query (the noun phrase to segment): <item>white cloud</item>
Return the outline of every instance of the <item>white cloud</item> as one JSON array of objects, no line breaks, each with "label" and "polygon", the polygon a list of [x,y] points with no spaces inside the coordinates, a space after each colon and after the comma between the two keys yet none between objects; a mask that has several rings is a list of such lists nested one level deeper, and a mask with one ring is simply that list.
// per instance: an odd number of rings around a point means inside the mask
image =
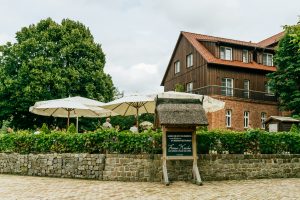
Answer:
[{"label": "white cloud", "polygon": [[[151,64],[139,63],[132,66],[113,66],[106,67],[106,72],[112,75],[113,81],[120,91],[124,91],[126,95],[126,93],[130,93],[134,92],[141,93],[154,93],[159,91],[163,91],[163,88],[159,86],[161,81],[161,75],[157,72],[159,72],[159,66],[155,64]],[[126,89],[130,87],[130,90]]]},{"label": "white cloud", "polygon": [[279,0],[254,0],[250,1],[238,0],[155,0],[115,0],[111,1],[103,0],[30,0],[23,1],[15,0],[0,0],[1,4],[0,21],[0,44],[14,39],[15,33],[23,27],[37,22],[42,19],[50,17],[59,22],[64,18],[69,18],[80,21],[90,28],[96,42],[101,44],[107,59],[105,70],[112,75],[115,85],[126,92],[161,90],[160,83],[165,71],[180,31],[189,31],[249,41],[259,41],[282,30],[281,26],[287,24],[296,24],[299,14],[300,0],[292,0],[287,1]]},{"label": "white cloud", "polygon": [[5,33],[0,33],[0,44],[6,44],[6,42],[11,41],[9,42],[14,42],[15,40],[13,36]]}]

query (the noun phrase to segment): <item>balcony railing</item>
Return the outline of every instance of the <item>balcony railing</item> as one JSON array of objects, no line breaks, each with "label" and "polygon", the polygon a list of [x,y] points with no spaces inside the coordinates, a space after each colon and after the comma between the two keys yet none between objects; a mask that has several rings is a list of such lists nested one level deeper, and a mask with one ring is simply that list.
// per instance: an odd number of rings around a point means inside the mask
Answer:
[{"label": "balcony railing", "polygon": [[205,95],[220,95],[224,96],[240,98],[253,100],[266,101],[277,102],[277,97],[272,94],[264,92],[250,90],[246,90],[237,88],[232,88],[215,85],[210,85],[201,88],[195,89],[192,92],[192,93]]}]

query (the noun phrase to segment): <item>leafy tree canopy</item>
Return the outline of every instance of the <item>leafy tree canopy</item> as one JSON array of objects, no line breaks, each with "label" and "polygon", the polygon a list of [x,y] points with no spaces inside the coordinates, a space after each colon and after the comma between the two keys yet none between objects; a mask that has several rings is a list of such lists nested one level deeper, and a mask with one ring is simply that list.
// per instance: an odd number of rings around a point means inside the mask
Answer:
[{"label": "leafy tree canopy", "polygon": [[300,114],[300,24],[290,26],[285,26],[285,33],[284,37],[280,40],[274,59],[275,64],[277,67],[277,71],[273,73],[269,74],[270,81],[269,83],[271,87],[275,93],[279,97],[280,103],[281,108],[285,110],[290,110],[294,112],[294,114]]},{"label": "leafy tree canopy", "polygon": [[62,20],[61,24],[57,23],[50,18],[48,18],[28,27],[23,27],[20,31],[16,33],[16,43],[8,43],[0,47],[0,120],[11,120],[14,127],[21,128],[28,128],[34,125],[39,125],[46,119],[28,112],[29,107],[37,101],[53,99],[79,95],[84,97],[96,99],[105,102],[112,100],[115,89],[110,76],[104,73],[105,55],[102,50],[100,44],[95,43],[94,39],[89,29],[81,23],[67,19]]}]

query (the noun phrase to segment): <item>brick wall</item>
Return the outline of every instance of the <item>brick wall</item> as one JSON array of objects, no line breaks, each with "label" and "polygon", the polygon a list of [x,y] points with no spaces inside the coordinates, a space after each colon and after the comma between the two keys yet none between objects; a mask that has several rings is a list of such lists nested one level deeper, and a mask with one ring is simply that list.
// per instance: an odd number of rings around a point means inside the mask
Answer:
[{"label": "brick wall", "polygon": [[219,99],[225,102],[225,108],[219,111],[212,113],[208,113],[208,120],[209,124],[208,128],[211,129],[227,129],[225,123],[225,110],[229,109],[232,110],[232,125],[231,130],[237,130],[241,131],[244,130],[244,111],[249,111],[250,113],[250,121],[249,121],[251,128],[261,128],[261,113],[264,112],[266,113],[267,117],[273,115],[277,116],[281,114],[278,109],[278,106],[275,104],[266,104],[268,103],[263,104],[262,102],[256,102],[235,100],[231,100],[223,98],[224,99]]},{"label": "brick wall", "polygon": [[[115,181],[137,181],[160,182],[162,178],[161,155],[140,155],[118,154],[108,154],[106,155],[100,154],[29,154],[25,155],[0,153],[0,173],[56,177],[79,178]],[[259,155],[243,155],[214,154],[210,155],[199,155],[198,166],[203,181],[220,180],[233,180],[244,179],[267,178],[279,178],[300,177],[300,155],[269,155],[265,154]],[[192,161],[167,161],[168,174],[170,181],[192,180]]]}]

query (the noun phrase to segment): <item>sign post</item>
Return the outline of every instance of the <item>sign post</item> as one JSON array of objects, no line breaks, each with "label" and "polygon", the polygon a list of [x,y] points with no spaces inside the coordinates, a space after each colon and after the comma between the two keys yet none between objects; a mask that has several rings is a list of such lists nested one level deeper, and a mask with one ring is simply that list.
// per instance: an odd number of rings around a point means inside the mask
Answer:
[{"label": "sign post", "polygon": [[193,169],[192,167],[193,177],[194,181],[199,185],[202,185],[202,182],[198,168],[197,163],[198,156],[197,155],[196,133],[195,128],[173,128],[163,127],[163,136],[162,141],[163,149],[163,153],[162,162],[164,183],[168,185],[170,184],[167,171],[167,160],[193,160]]},{"label": "sign post", "polygon": [[162,162],[163,180],[166,185],[170,185],[167,169],[167,160],[193,160],[192,172],[195,183],[202,186],[202,182],[198,168],[197,163],[198,158],[197,153],[196,130],[196,126],[204,126],[208,125],[207,119],[204,110],[202,106],[202,102],[198,99],[170,98],[160,98],[156,97],[156,105],[155,114],[156,112],[155,123],[156,125],[162,128],[162,151],[163,153],[162,158]]}]

